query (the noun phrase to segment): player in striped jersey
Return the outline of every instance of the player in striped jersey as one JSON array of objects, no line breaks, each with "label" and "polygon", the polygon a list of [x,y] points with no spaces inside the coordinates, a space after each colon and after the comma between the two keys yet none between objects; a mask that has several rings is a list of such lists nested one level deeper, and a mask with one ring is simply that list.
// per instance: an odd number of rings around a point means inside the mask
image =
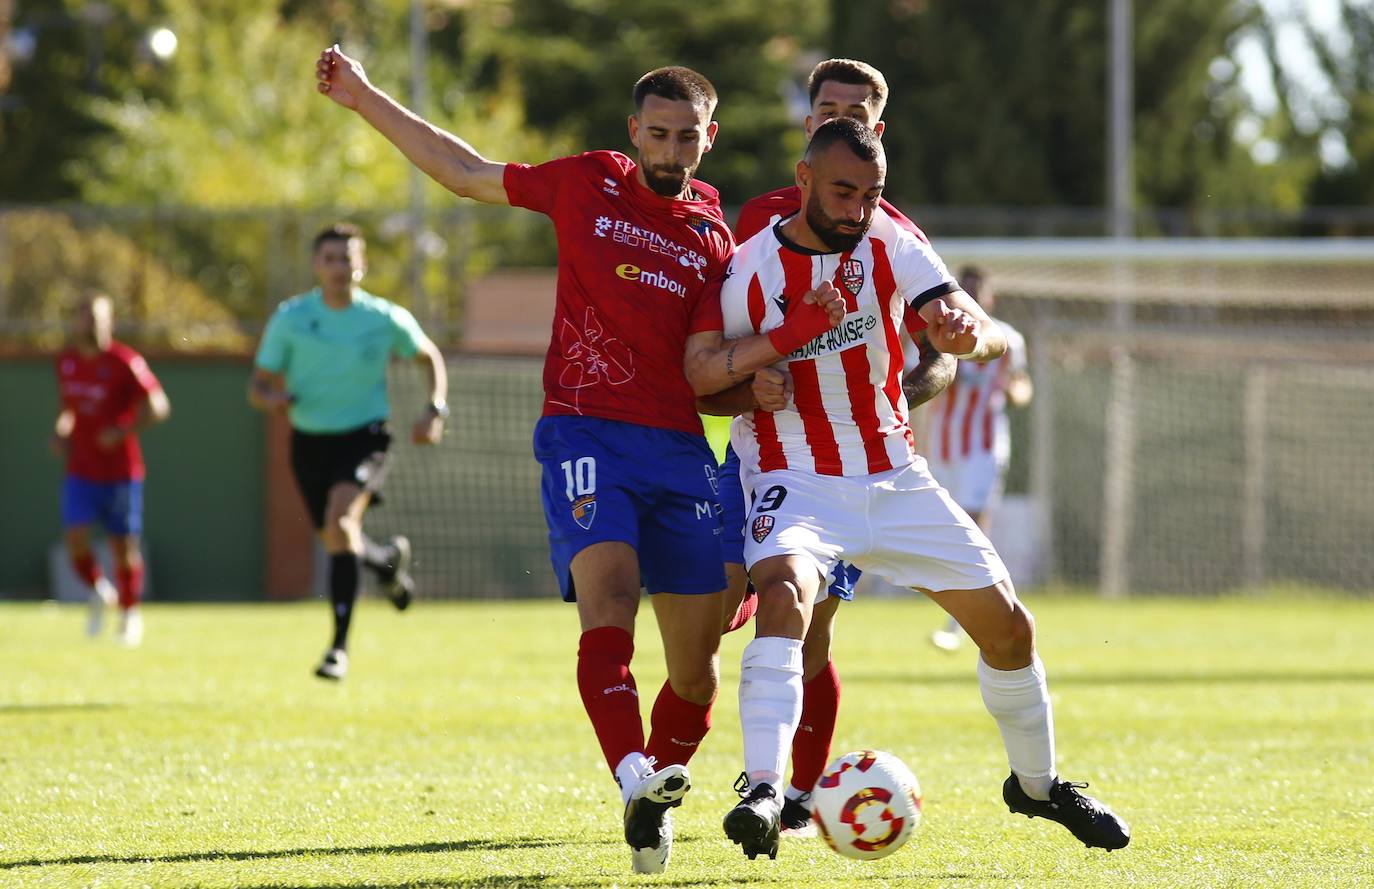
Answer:
[{"label": "player in striped jersey", "polygon": [[[803,648],[803,709],[791,753],[792,775],[785,792],[782,822],[785,830],[802,836],[814,831],[808,800],[828,761],[838,713],[841,688],[839,673],[831,656],[833,626],[840,602],[852,600],[859,571],[840,561],[834,568],[827,595],[816,605]],[[825,121],[843,116],[864,123],[880,136],[884,128],[881,116],[888,97],[888,85],[882,73],[864,62],[837,57],[818,63],[806,82],[811,110],[802,123],[807,139]],[[722,536],[728,581],[726,613],[733,615],[726,630],[734,630],[748,621],[757,606],[757,596],[749,589],[743,561],[745,505],[741,484],[741,465],[737,452],[729,448],[720,473],[720,497],[725,523]],[[903,338],[909,356],[903,386],[911,407],[924,403],[944,389],[953,378],[958,361],[929,347],[924,333],[925,321],[917,313],[908,309]],[[742,207],[734,230],[740,243],[800,209],[800,193],[795,184],[754,197]],[[925,234],[895,206],[880,198],[879,209],[897,225],[925,242]],[[744,467],[745,475],[755,467]]]},{"label": "player in striped jersey", "polygon": [[[992,512],[998,504],[1010,457],[1011,446],[1007,407],[1024,407],[1031,399],[1034,391],[1027,370],[1025,338],[1005,321],[997,321],[1008,341],[1006,354],[988,363],[960,362],[954,384],[926,408],[926,454],[930,472],[980,527],[988,531]],[[960,286],[991,316],[996,303],[993,290],[982,270],[971,266],[959,271]],[[944,628],[932,632],[931,643],[943,650],[954,651],[962,644],[963,634],[957,622],[951,616]]]},{"label": "player in striped jersey", "polygon": [[1033,619],[1017,599],[1006,569],[985,535],[933,479],[916,453],[900,382],[900,328],[904,304],[914,307],[929,324],[931,345],[965,360],[990,361],[1005,352],[1006,338],[975,301],[962,291],[932,248],[875,211],[887,171],[882,147],[873,131],[859,122],[837,118],[818,127],[796,172],[804,209],[740,245],[722,290],[724,333],[700,333],[689,339],[688,378],[701,396],[734,384],[731,360],[736,347],[723,340],[767,332],[783,321],[798,298],[821,289],[841,293],[848,311],[842,323],[789,352],[781,363],[792,378],[792,404],[784,410],[752,412],[733,441],[744,462],[757,462],[759,473],[750,480],[751,509],[744,557],[759,595],[756,638],[745,649],[739,683],[747,795],[724,819],[725,833],[751,857],[777,854],[782,804],[777,789],[802,705],[802,645],[823,578],[840,558],[893,583],[922,590],[955,617],[980,647],[978,675],[985,704],[1001,730],[1012,771],[1002,788],[1010,810],[1058,821],[1089,847],[1120,848],[1129,841],[1128,828],[1107,809],[1055,775],[1051,709],[1043,666],[1035,652]]}]

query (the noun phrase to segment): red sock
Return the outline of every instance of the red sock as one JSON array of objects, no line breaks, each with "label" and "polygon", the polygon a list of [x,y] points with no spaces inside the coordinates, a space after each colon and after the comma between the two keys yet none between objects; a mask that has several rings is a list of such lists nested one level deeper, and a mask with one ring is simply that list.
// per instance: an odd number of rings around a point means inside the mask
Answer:
[{"label": "red sock", "polygon": [[584,632],[580,639],[577,668],[578,687],[586,710],[612,773],[626,755],[644,750],[645,744],[637,690],[629,666],[633,652],[633,639],[627,631],[616,627],[602,627]]},{"label": "red sock", "polygon": [[793,772],[791,783],[794,788],[808,792],[816,785],[828,761],[836,723],[840,693],[840,682],[832,660],[822,672],[804,684],[801,720],[792,744],[792,760]]},{"label": "red sock", "polygon": [[77,575],[88,585],[93,586],[103,574],[92,553],[88,551],[84,555],[72,557],[72,565]]},{"label": "red sock", "polygon": [[144,568],[142,563],[125,568],[117,568],[116,573],[116,581],[118,590],[120,607],[126,609],[139,605],[142,597],[144,578]]},{"label": "red sock", "polygon": [[651,730],[646,753],[655,759],[657,767],[672,764],[686,765],[711,727],[711,704],[701,705],[681,699],[666,680],[653,707],[651,718]]},{"label": "red sock", "polygon": [[741,628],[746,625],[756,612],[758,604],[758,596],[751,584],[747,590],[733,618],[725,630],[726,633],[732,632]]}]

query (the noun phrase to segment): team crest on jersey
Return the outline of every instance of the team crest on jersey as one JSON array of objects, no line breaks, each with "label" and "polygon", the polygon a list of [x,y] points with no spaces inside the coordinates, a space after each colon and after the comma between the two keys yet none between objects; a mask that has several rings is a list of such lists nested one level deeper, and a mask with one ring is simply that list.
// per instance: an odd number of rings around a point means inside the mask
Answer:
[{"label": "team crest on jersey", "polygon": [[864,270],[862,260],[851,259],[844,262],[840,268],[841,280],[847,290],[853,295],[857,297],[864,286]]},{"label": "team crest on jersey", "polygon": [[752,535],[756,542],[761,544],[770,534],[774,526],[774,517],[771,515],[760,515],[755,517],[752,523],[751,530]]},{"label": "team crest on jersey", "polygon": [[585,530],[590,530],[596,514],[597,503],[594,495],[586,495],[575,500],[572,506],[572,515],[577,524]]},{"label": "team crest on jersey", "polygon": [[703,217],[694,215],[688,218],[688,225],[698,234],[704,237],[710,232],[711,224]]}]

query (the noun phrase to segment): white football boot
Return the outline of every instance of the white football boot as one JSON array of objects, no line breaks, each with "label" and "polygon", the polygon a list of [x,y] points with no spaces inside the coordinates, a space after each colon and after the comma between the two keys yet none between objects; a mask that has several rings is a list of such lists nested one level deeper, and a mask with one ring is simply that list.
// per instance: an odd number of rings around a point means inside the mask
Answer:
[{"label": "white football boot", "polygon": [[140,606],[134,606],[122,611],[120,624],[116,640],[121,644],[128,647],[138,647],[143,640],[144,632],[144,626]]},{"label": "white football boot", "polygon": [[92,587],[88,597],[88,620],[86,630],[87,635],[92,638],[98,637],[103,627],[106,609],[114,606],[117,602],[118,596],[117,591],[113,584],[102,574]]},{"label": "white football boot", "polygon": [[347,675],[348,667],[348,654],[342,649],[332,648],[326,652],[322,661],[314,673],[318,677],[335,681],[340,681]]},{"label": "white football boot", "polygon": [[654,770],[654,760],[648,759],[644,766],[644,771],[638,784],[631,792],[624,813],[625,839],[632,849],[632,869],[637,874],[654,874],[664,872],[671,856],[673,833],[672,819],[669,809],[680,805],[685,794],[691,789],[690,778],[687,768],[682,765],[669,765],[660,770]]}]

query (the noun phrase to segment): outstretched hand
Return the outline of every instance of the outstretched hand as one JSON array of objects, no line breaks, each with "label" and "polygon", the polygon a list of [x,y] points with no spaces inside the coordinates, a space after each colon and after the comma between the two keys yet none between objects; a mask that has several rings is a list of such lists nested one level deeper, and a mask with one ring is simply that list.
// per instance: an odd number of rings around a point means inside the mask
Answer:
[{"label": "outstretched hand", "polygon": [[345,55],[336,44],[321,53],[316,67],[317,87],[319,91],[346,108],[356,109],[365,91],[370,88],[364,69],[358,61]]}]

